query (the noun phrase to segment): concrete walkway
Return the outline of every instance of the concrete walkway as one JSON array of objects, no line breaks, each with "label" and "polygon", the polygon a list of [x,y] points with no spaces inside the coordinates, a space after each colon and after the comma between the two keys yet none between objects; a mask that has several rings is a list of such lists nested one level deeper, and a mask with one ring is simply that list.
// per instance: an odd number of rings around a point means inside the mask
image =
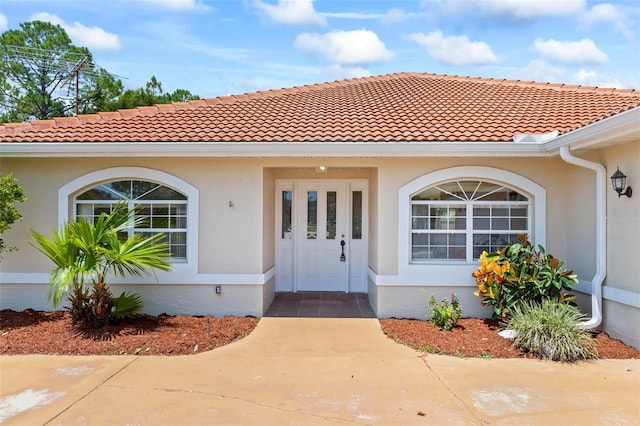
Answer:
[{"label": "concrete walkway", "polygon": [[640,360],[607,360],[569,365],[531,360],[466,359],[433,355],[422,355],[384,337],[376,319],[302,318],[263,318],[250,336],[225,347],[193,356],[162,357],[130,356],[0,356],[0,423],[23,425],[197,425],[214,424],[237,425],[330,425],[353,424],[415,425],[487,425],[568,424],[609,425],[640,424]]}]

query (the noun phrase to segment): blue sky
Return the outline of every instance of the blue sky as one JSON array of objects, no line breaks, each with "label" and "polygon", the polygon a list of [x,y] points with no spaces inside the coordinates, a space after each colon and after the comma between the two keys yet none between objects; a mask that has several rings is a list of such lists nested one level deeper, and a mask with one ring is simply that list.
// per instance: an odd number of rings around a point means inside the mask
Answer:
[{"label": "blue sky", "polygon": [[0,31],[18,28],[21,22],[38,19],[59,24],[66,29],[75,44],[88,47],[99,65],[123,78],[126,87],[141,87],[153,74],[162,82],[164,91],[184,88],[203,97],[242,93],[356,77],[399,72],[421,72],[640,89],[640,2],[632,0],[603,2],[580,0],[268,0],[0,0]]}]

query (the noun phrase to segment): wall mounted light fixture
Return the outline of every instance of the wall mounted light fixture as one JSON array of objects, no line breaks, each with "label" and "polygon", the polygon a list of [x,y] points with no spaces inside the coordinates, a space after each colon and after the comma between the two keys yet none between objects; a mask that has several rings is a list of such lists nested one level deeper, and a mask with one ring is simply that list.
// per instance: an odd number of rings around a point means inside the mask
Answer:
[{"label": "wall mounted light fixture", "polygon": [[314,169],[316,169],[316,172],[321,173],[327,172],[328,168],[327,166],[318,166]]},{"label": "wall mounted light fixture", "polygon": [[632,195],[632,189],[630,186],[625,189],[626,183],[626,175],[620,171],[618,167],[616,172],[611,176],[612,185],[614,190],[618,193],[618,196],[624,195],[630,198]]}]

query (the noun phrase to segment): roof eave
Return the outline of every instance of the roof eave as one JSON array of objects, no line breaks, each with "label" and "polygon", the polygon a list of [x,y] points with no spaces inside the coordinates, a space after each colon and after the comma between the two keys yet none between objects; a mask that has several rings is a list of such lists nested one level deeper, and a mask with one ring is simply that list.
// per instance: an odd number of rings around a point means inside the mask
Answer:
[{"label": "roof eave", "polygon": [[0,143],[0,147],[3,157],[38,157],[42,158],[89,157],[103,156],[112,157],[239,157],[251,158],[262,157],[337,157],[346,158],[431,157],[497,157],[548,156],[540,143],[486,142],[406,142],[395,142],[152,142],[58,143]]},{"label": "roof eave", "polygon": [[543,151],[558,155],[561,147],[570,146],[573,150],[582,149],[596,149],[605,147],[610,145],[628,142],[640,139],[640,107],[636,107],[606,118],[561,135],[543,144]]}]

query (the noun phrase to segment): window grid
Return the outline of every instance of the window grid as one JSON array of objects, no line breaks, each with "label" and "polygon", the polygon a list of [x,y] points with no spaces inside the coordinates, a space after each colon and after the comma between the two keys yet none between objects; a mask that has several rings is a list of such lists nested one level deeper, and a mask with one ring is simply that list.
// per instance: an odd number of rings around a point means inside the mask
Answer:
[{"label": "window grid", "polygon": [[[187,257],[187,200],[152,200],[146,199],[144,201],[136,200],[129,201],[129,209],[134,211],[134,217],[141,222],[137,226],[128,229],[126,235],[140,234],[144,236],[149,236],[159,233],[164,234],[170,255],[174,261],[186,261]],[[100,185],[79,195],[75,201],[75,219],[82,217],[95,223],[100,214],[104,213],[108,214],[113,210],[120,200],[95,200],[87,199]],[[154,186],[152,190],[144,192],[141,196],[146,197],[156,189],[169,189],[160,185],[148,183]]]},{"label": "window grid", "polygon": [[[530,218],[531,204],[528,198],[505,187],[496,185],[489,194],[483,193],[476,195],[477,189],[481,187],[482,182],[478,182],[472,192],[464,193],[460,196],[452,197],[453,193],[436,186],[420,192],[435,198],[426,200],[415,197],[411,202],[411,237],[410,242],[411,262],[418,263],[432,261],[472,261],[478,258],[483,251],[495,251],[516,240],[518,234],[529,233],[531,222]],[[488,201],[486,196],[508,191],[510,200]],[[448,188],[462,188],[461,183],[453,181]],[[437,191],[442,191],[444,200],[436,199]]]}]

